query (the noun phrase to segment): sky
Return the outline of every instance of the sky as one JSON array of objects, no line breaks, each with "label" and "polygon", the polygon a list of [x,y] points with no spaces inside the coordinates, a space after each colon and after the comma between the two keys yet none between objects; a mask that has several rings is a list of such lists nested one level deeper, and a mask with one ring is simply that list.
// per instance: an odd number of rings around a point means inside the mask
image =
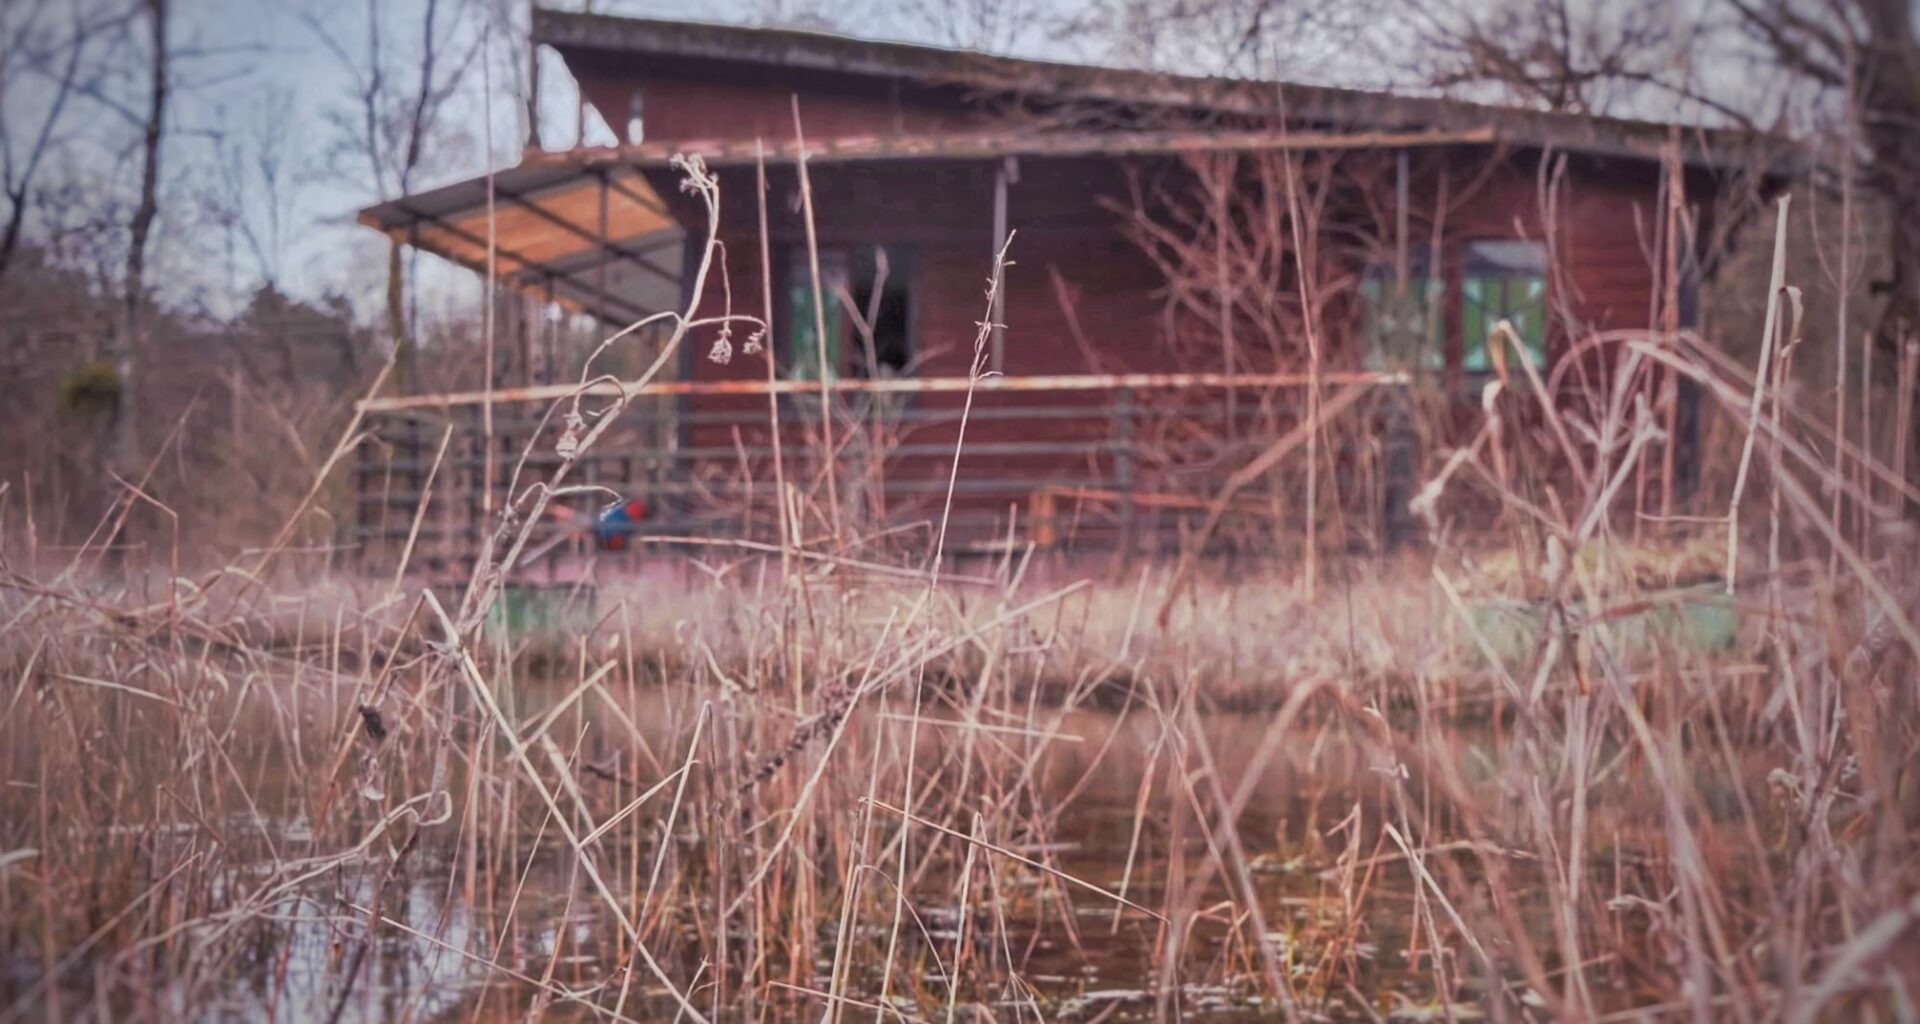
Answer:
[{"label": "sky", "polygon": [[[199,31],[249,51],[241,74],[182,96],[178,108],[182,128],[197,120],[244,137],[257,133],[258,119],[283,116],[292,127],[285,140],[296,168],[285,218],[290,227],[279,283],[283,290],[305,298],[336,290],[374,308],[385,274],[383,238],[353,220],[358,209],[385,198],[364,160],[339,152],[340,123],[357,115],[352,96],[357,74],[321,35],[323,31],[341,45],[349,59],[364,61],[367,8],[351,3],[333,4],[308,0],[190,0],[199,11]],[[525,128],[508,80],[518,44],[507,27],[487,32],[483,52],[492,58],[471,68],[438,119],[449,130],[433,141],[413,186],[417,191],[517,162]],[[455,308],[474,299],[473,275],[423,259],[422,304]],[[570,136],[577,93],[556,56],[544,54],[543,87],[549,133],[563,125]],[[381,4],[388,31],[385,46],[410,55],[417,45],[421,0]],[[458,23],[467,48],[481,19],[470,13]],[[178,145],[188,159],[212,155],[184,140]],[[240,283],[258,272],[241,259]],[[390,69],[411,75],[407,61],[396,59]],[[485,139],[489,114],[493,131],[490,152]],[[247,198],[256,205],[267,202],[257,193]]]},{"label": "sky", "polygon": [[[411,85],[425,0],[326,3],[322,0],[176,0],[172,33],[175,81],[162,153],[161,217],[154,236],[151,279],[167,304],[224,317],[237,309],[257,284],[270,275],[282,291],[303,298],[343,293],[365,310],[376,310],[385,271],[382,238],[353,221],[355,211],[384,197],[366,161],[343,151],[344,126],[358,121],[352,92],[367,61],[366,18],[382,17],[388,73]],[[131,71],[103,76],[93,96],[77,94],[65,107],[47,159],[35,180],[36,193],[66,195],[70,202],[41,205],[27,227],[30,240],[81,235],[56,229],[56,220],[70,228],[94,222],[123,224],[133,203],[140,161],[136,115],[144,113],[146,81]],[[463,55],[484,41],[491,61],[474,60],[440,119],[451,130],[432,140],[414,188],[429,187],[517,162],[524,126],[510,89],[525,36],[523,0],[441,0],[441,20],[458,38],[447,47]],[[36,131],[54,93],[45,75],[21,74],[0,95],[16,150]],[[556,56],[546,53],[543,88],[548,123],[572,133],[575,92]],[[450,274],[422,260],[422,303],[448,307],[473,302],[471,274]],[[124,0],[14,0],[0,5],[0,20],[41,9],[44,24],[64,26],[68,4],[95,2],[96,11],[124,4]],[[118,263],[120,239],[73,246],[79,262]],[[113,52],[115,64],[134,65],[144,58],[144,36],[131,36]],[[515,11],[522,23],[482,32],[490,7]],[[690,5],[653,4],[663,12]],[[485,145],[490,112],[492,150]]]}]

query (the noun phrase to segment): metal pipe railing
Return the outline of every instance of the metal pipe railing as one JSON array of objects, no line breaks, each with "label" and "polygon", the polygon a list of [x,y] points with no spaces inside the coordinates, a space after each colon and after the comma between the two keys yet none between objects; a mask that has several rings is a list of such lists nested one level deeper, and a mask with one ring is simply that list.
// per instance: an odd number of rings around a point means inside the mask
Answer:
[{"label": "metal pipe railing", "polygon": [[[1305,409],[1304,374],[1131,374],[837,381],[835,393],[857,395],[976,394],[968,418],[985,429],[969,429],[952,489],[957,542],[1005,543],[1010,517],[1037,546],[1167,547],[1208,506],[1221,483],[1297,422]],[[357,533],[370,556],[417,528],[424,557],[461,561],[491,526],[480,510],[501,507],[517,466],[522,487],[544,479],[566,461],[556,452],[557,417],[533,416],[534,404],[583,392],[573,385],[382,399],[363,403],[369,428],[381,443],[364,449],[355,472]],[[818,477],[827,458],[817,408],[782,402],[773,421],[763,402],[672,411],[630,408],[575,467],[572,482],[603,484],[615,493],[644,496],[655,509],[646,529],[692,535],[704,529],[771,534],[775,518],[772,458],[781,453],[790,483]],[[956,446],[945,435],[960,422],[960,402],[862,409],[857,401],[836,417],[834,458],[849,486],[840,496],[875,528],[930,516],[947,493]],[[809,395],[817,382],[751,380],[653,383],[631,394],[702,396]],[[1261,499],[1245,491],[1227,511],[1271,533],[1304,513],[1278,477]],[[1377,458],[1384,417],[1371,418],[1322,446],[1336,464],[1360,467]],[[1323,385],[1404,385],[1402,373],[1323,373]],[[570,524],[539,524],[543,534],[574,529],[605,499],[579,498]],[[1368,484],[1343,495],[1369,523],[1380,518]],[[479,404],[496,402],[491,450],[480,433]],[[423,500],[437,506],[425,518],[415,515]],[[779,449],[770,442],[775,427],[786,441]],[[478,499],[491,479],[493,502]]]},{"label": "metal pipe railing", "polygon": [[[1258,374],[1188,373],[1126,373],[1122,374],[994,375],[979,377],[840,378],[826,384],[818,381],[742,379],[704,381],[614,382],[600,381],[581,384],[555,384],[368,399],[357,404],[362,413],[373,413],[476,405],[550,401],[581,396],[757,396],[819,393],[828,388],[837,393],[908,394],[1022,391],[1110,391],[1124,388],[1168,390],[1186,388],[1272,389],[1308,386],[1315,379],[1304,373]],[[1328,371],[1317,376],[1321,386],[1335,387],[1353,383],[1397,385],[1411,382],[1409,374],[1384,371]]]}]

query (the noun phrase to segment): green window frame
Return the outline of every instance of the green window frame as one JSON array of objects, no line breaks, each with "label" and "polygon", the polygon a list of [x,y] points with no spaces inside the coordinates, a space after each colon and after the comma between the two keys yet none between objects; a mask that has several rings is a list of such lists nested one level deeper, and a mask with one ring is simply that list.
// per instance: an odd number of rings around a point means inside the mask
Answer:
[{"label": "green window frame", "polygon": [[[1494,367],[1489,352],[1490,333],[1502,319],[1508,321],[1536,367],[1545,367],[1548,312],[1547,293],[1547,255],[1544,243],[1522,240],[1476,241],[1466,245],[1461,263],[1460,320],[1463,371],[1487,373]],[[1510,350],[1506,353],[1509,365],[1517,365],[1517,356]]]}]

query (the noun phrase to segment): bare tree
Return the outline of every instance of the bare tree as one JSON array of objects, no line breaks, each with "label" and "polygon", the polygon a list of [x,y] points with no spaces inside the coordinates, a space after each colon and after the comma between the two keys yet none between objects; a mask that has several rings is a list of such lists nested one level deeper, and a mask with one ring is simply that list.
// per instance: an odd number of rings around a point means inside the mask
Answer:
[{"label": "bare tree", "polygon": [[516,140],[523,149],[540,147],[539,129],[538,50],[531,37],[531,5],[515,0],[476,0],[482,7],[487,35],[482,39],[482,60],[492,61],[495,69],[485,79],[496,95],[504,87],[512,102],[500,104],[502,108],[511,106],[519,120],[517,130],[503,136]]},{"label": "bare tree", "polygon": [[1056,38],[1089,48],[1119,64],[1188,74],[1231,75],[1260,79],[1338,78],[1385,85],[1381,72],[1394,70],[1395,63],[1363,60],[1362,54],[1397,51],[1389,37],[1397,20],[1380,17],[1393,0],[1351,0],[1339,3],[1322,3],[1309,0],[1089,0],[1050,20]]},{"label": "bare tree", "polygon": [[1854,129],[1867,157],[1865,183],[1879,193],[1888,208],[1889,279],[1877,285],[1887,299],[1879,332],[1886,344],[1920,333],[1920,10],[1908,0],[1831,0],[1818,4],[1780,0],[1725,0],[1734,8],[1742,32],[1772,55],[1783,70],[1832,94],[1852,97],[1843,107],[1851,113]]},{"label": "bare tree", "polygon": [[120,392],[114,405],[104,468],[108,477],[105,494],[119,493],[113,478],[130,479],[138,438],[140,365],[145,349],[144,312],[150,300],[145,285],[149,243],[159,211],[158,196],[171,81],[169,40],[170,0],[142,0],[149,54],[146,104],[139,145],[141,164],[137,203],[129,220],[120,319],[109,336],[108,358],[113,365]]},{"label": "bare tree", "polygon": [[1559,110],[1600,113],[1628,105],[1630,113],[1648,113],[1647,95],[1670,101],[1662,112],[1692,109],[1727,124],[1770,128],[1797,114],[1839,123],[1863,155],[1863,182],[1884,200],[1888,213],[1889,279],[1877,285],[1886,298],[1879,335],[1888,346],[1920,329],[1920,10],[1908,0],[1637,0],[1572,7],[1569,0],[1511,0],[1490,5],[1454,0],[1411,0],[1433,61],[1433,82],[1445,86],[1491,86],[1523,101]]},{"label": "bare tree", "polygon": [[293,95],[283,88],[271,88],[254,98],[228,128],[214,132],[212,173],[198,191],[201,207],[228,233],[230,254],[236,238],[244,248],[255,275],[271,290],[282,289],[289,235],[297,210],[298,187],[308,179],[302,167],[308,150],[305,139],[293,130]]},{"label": "bare tree", "polygon": [[1712,6],[1721,0],[1622,0],[1616,3],[1576,3],[1571,0],[1514,0],[1474,3],[1467,0],[1410,0],[1406,7],[1421,45],[1420,78],[1444,89],[1481,90],[1491,98],[1572,113],[1665,113],[1675,99],[1699,100],[1707,95],[1697,84],[1701,71],[1697,63],[1712,44]]},{"label": "bare tree", "polygon": [[[469,70],[482,53],[481,33],[465,22],[470,3],[455,0],[449,17],[443,17],[443,0],[421,0],[421,28],[417,50],[397,58],[388,49],[383,4],[369,0],[365,12],[364,46],[358,51],[317,15],[305,19],[315,34],[351,77],[351,105],[331,115],[339,134],[336,156],[359,169],[384,199],[408,194],[427,160],[428,152],[444,128],[441,116],[449,100],[458,93]],[[405,239],[393,238],[389,243],[385,298],[387,329],[395,349],[399,384],[404,390],[413,379],[414,341],[407,311],[408,291]],[[448,59],[449,42],[458,45],[465,36],[463,51]]]},{"label": "bare tree", "polygon": [[[22,240],[36,176],[60,140],[60,129],[76,95],[98,71],[96,64],[104,48],[94,44],[127,17],[122,11],[100,13],[75,4],[62,24],[52,24],[57,5],[45,0],[28,5],[0,2],[0,188],[8,205],[4,225],[0,227],[0,278],[4,276]],[[42,97],[42,107],[18,135],[10,106],[24,90],[23,85],[36,78],[49,83],[51,92]]]},{"label": "bare tree", "polygon": [[908,0],[901,13],[922,22],[935,32],[934,41],[946,46],[988,52],[1006,52],[1016,49],[1033,23],[1031,4],[1022,0]]}]

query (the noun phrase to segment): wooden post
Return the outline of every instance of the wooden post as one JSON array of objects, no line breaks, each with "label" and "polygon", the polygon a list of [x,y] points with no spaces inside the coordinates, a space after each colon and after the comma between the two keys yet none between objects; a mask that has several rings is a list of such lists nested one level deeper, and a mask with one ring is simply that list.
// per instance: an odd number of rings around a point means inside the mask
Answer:
[{"label": "wooden post", "polygon": [[542,378],[544,383],[554,383],[560,380],[560,375],[557,371],[558,364],[557,343],[557,325],[553,322],[552,311],[556,299],[554,278],[550,274],[546,279],[543,303],[540,308],[540,322],[542,334]]},{"label": "wooden post", "polygon": [[1134,412],[1132,388],[1122,387],[1115,390],[1113,437],[1115,448],[1115,468],[1116,488],[1120,496],[1121,538],[1119,553],[1124,560],[1134,554],[1136,518],[1136,458],[1133,423]]},{"label": "wooden post", "polygon": [[355,449],[352,490],[354,505],[353,517],[356,548],[354,559],[362,573],[370,570],[373,545],[373,516],[367,499],[370,482],[373,476],[373,450],[378,443],[378,430],[374,428],[374,443],[361,443]]},{"label": "wooden post", "polygon": [[[1683,167],[1680,159],[1678,131],[1674,128],[1665,154],[1667,179],[1664,232],[1664,284],[1661,327],[1664,337],[1662,346],[1672,348],[1681,325],[1681,276],[1684,267],[1679,254],[1685,196]],[[1672,515],[1675,481],[1679,393],[1678,376],[1672,369],[1661,368],[1653,372],[1657,382],[1656,407],[1663,410],[1665,441],[1662,447],[1660,515],[1663,521]],[[1840,287],[1843,295],[1846,287],[1844,281]]]},{"label": "wooden post", "polygon": [[465,496],[466,522],[463,536],[468,558],[477,559],[482,538],[490,525],[495,506],[493,493],[499,478],[496,461],[492,456],[496,433],[490,405],[485,407],[478,429],[466,444],[454,449],[468,454],[469,467],[465,472]]},{"label": "wooden post", "polygon": [[1051,550],[1057,542],[1056,515],[1057,500],[1055,490],[1050,486],[1045,486],[1031,493],[1029,503],[1029,538],[1038,550]]},{"label": "wooden post", "polygon": [[[1017,158],[1008,155],[995,167],[993,207],[993,244],[992,255],[996,258],[1004,251],[1008,236],[1008,184],[1017,183],[1019,174]],[[995,291],[991,316],[992,321],[989,368],[995,372],[1005,372],[1004,320],[1005,300],[1005,281],[1000,286]]]},{"label": "wooden post", "polygon": [[1409,506],[1416,480],[1415,435],[1408,391],[1396,388],[1389,397],[1385,414],[1385,466],[1382,476],[1383,518],[1382,529],[1387,550],[1392,551],[1403,546],[1412,533],[1412,524]]},{"label": "wooden post", "polygon": [[[1234,324],[1235,308],[1232,276],[1229,269],[1228,231],[1232,223],[1231,198],[1238,165],[1236,155],[1230,152],[1222,155],[1217,165],[1214,199],[1216,282],[1222,361],[1221,372],[1231,375],[1237,372],[1237,356]],[[1226,436],[1230,441],[1237,440],[1237,390],[1229,388],[1226,393]]]}]

